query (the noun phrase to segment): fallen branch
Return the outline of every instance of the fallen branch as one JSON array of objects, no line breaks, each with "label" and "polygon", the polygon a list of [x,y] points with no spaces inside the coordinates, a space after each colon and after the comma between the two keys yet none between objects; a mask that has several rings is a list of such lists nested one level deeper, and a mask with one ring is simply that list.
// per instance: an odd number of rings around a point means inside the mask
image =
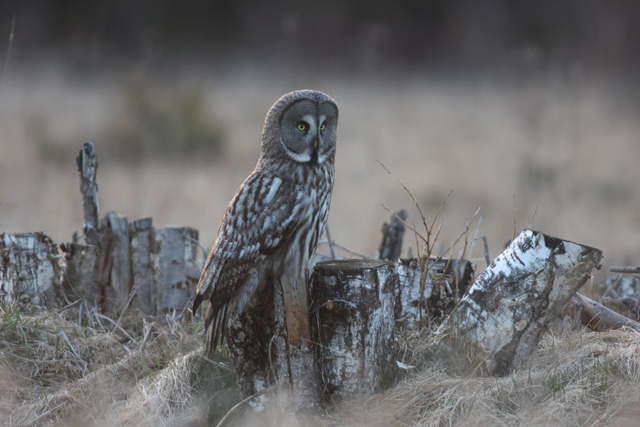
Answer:
[{"label": "fallen branch", "polygon": [[625,267],[618,267],[612,266],[614,267],[610,267],[610,272],[619,273],[627,273],[636,274],[640,273],[640,266],[632,267],[629,266]]},{"label": "fallen branch", "polygon": [[571,300],[575,303],[575,317],[579,317],[582,324],[590,328],[595,331],[600,332],[627,327],[640,332],[640,323],[634,321],[600,304],[581,294],[576,294]]}]

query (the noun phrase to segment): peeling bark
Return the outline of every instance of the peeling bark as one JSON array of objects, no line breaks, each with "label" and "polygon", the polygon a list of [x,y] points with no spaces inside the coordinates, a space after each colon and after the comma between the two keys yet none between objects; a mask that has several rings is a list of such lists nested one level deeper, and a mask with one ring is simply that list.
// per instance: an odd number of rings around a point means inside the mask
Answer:
[{"label": "peeling bark", "polygon": [[[429,262],[429,269],[424,286],[424,291],[421,296],[421,286],[420,282],[421,272],[417,258],[401,259],[397,267],[399,282],[396,290],[395,317],[404,326],[410,328],[419,327],[421,317],[425,325],[427,314],[432,324],[441,324],[470,286],[475,270],[475,265],[467,260],[453,260],[443,259],[437,260],[432,257]],[[425,261],[423,257],[422,262],[425,269]]]},{"label": "peeling bark", "polygon": [[34,233],[18,233],[12,234],[4,233],[0,234],[0,302],[8,304],[16,302],[25,304],[29,303],[50,308],[60,308],[64,302],[61,285],[61,271],[57,246],[49,237],[39,232]]},{"label": "peeling bark", "polygon": [[313,337],[317,344],[317,360],[321,370],[326,399],[336,401],[352,396],[369,395],[380,390],[392,367],[392,362],[395,324],[394,318],[395,290],[397,286],[397,277],[394,264],[382,261],[364,260],[325,261],[316,265],[312,279],[311,295],[312,301],[312,327]]},{"label": "peeling bark", "polygon": [[461,301],[459,308],[452,313],[443,326],[447,326],[450,333],[447,343],[455,344],[454,339],[460,339],[473,348],[474,355],[486,361],[488,370],[497,374],[505,374],[518,365],[536,348],[542,333],[547,329],[552,320],[562,313],[567,302],[587,280],[593,267],[598,267],[602,254],[600,250],[552,237],[530,230],[524,230],[476,281],[468,293]]}]

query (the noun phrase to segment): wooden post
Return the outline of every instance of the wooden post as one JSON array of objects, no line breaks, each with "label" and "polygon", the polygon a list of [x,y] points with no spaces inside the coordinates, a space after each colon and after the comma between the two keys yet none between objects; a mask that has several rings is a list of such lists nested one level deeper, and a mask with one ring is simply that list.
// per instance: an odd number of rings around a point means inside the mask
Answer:
[{"label": "wooden post", "polygon": [[[427,324],[427,315],[432,324],[440,325],[470,286],[474,275],[475,265],[467,260],[452,260],[432,257],[429,261],[428,271],[422,294],[420,281],[421,273],[417,258],[401,259],[397,267],[399,282],[396,292],[396,303],[395,312],[396,318],[402,325],[411,329],[422,326],[418,323],[423,319],[423,325]],[[426,259],[422,258],[422,269],[426,268]]]},{"label": "wooden post", "polygon": [[14,302],[27,303],[53,308],[60,308],[64,302],[60,284],[61,280],[58,249],[56,244],[47,236],[40,232],[32,233],[0,234],[0,302],[9,304]]},{"label": "wooden post", "polygon": [[524,230],[475,282],[456,310],[452,312],[441,330],[450,333],[444,341],[451,346],[461,343],[469,346],[475,357],[485,361],[488,370],[497,374],[505,374],[518,365],[536,348],[542,334],[553,320],[563,311],[566,303],[588,279],[593,268],[598,266],[603,254],[600,250],[553,237],[532,230]]},{"label": "wooden post", "polygon": [[394,264],[385,261],[363,260],[344,260],[317,263],[313,271],[311,291],[312,304],[311,313],[313,337],[317,344],[317,362],[321,368],[325,398],[335,401],[354,396],[369,395],[380,390],[392,367],[395,321],[394,316],[395,294],[398,281]]},{"label": "wooden post", "polygon": [[149,315],[156,315],[158,304],[156,300],[157,288],[157,284],[155,278],[153,252],[155,248],[155,230],[152,226],[152,218],[144,218],[131,222],[130,229],[131,245],[130,243],[133,282],[133,286],[137,295],[137,308],[143,313]]}]

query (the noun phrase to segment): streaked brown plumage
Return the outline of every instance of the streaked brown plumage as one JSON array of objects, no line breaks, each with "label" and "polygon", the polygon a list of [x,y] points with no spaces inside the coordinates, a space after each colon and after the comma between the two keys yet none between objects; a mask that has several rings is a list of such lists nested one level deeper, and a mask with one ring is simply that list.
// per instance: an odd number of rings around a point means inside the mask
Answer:
[{"label": "streaked brown plumage", "polygon": [[[209,255],[200,279],[193,307],[194,313],[203,300],[209,299],[210,303],[205,316],[205,327],[207,331],[206,355],[214,352],[229,320],[241,314],[246,304],[258,289],[266,284],[267,277],[275,278],[274,283],[283,287],[285,298],[288,290],[306,285],[306,266],[315,249],[320,235],[326,224],[334,178],[334,158],[336,145],[338,110],[335,101],[321,92],[305,90],[288,93],[281,97],[268,112],[263,130],[261,154],[256,167],[236,192],[227,209],[220,225],[217,239]],[[290,335],[300,332],[289,330]],[[306,299],[306,287],[303,293]]]}]

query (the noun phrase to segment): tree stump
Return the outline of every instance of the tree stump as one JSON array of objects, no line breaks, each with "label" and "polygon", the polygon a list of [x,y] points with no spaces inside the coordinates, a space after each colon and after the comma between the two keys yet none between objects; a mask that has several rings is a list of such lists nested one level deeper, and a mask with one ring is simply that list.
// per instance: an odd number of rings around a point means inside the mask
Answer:
[{"label": "tree stump", "polygon": [[182,312],[186,307],[193,296],[202,267],[197,262],[199,248],[198,241],[198,231],[189,227],[176,227],[168,226],[155,231],[155,246],[154,251],[156,255],[155,266],[157,300],[157,314],[162,314],[174,310]]},{"label": "tree stump", "polygon": [[61,249],[65,254],[65,265],[62,284],[68,299],[75,300],[81,299],[87,302],[91,307],[95,306],[99,289],[97,277],[99,272],[100,256],[99,246],[81,244],[76,242],[59,245]]},{"label": "tree stump", "polygon": [[83,199],[84,217],[83,233],[85,237],[85,243],[96,247],[99,243],[99,221],[98,223],[99,214],[97,178],[97,170],[98,164],[94,149],[94,145],[88,141],[84,145],[76,159],[77,164],[80,175],[80,188]]},{"label": "tree stump", "polygon": [[15,302],[24,303],[30,303],[51,308],[60,308],[64,302],[61,290],[61,269],[59,265],[59,255],[57,245],[47,236],[40,232],[32,233],[0,234],[0,302],[8,304]]},{"label": "tree stump", "polygon": [[158,306],[157,297],[157,284],[155,278],[154,260],[155,240],[155,230],[152,226],[152,218],[144,218],[132,222],[130,226],[130,231],[131,241],[130,246],[133,281],[133,286],[137,295],[137,308],[143,313],[149,315],[156,315]]},{"label": "tree stump", "polygon": [[[400,324],[411,329],[420,326],[420,320],[424,324],[430,322],[437,325],[441,324],[465,293],[469,287],[474,276],[475,265],[467,260],[453,260],[431,257],[424,287],[420,284],[421,270],[417,258],[401,259],[397,269],[399,283],[396,292],[396,298],[395,315]],[[426,268],[426,258],[422,258],[422,269]]]},{"label": "tree stump", "polygon": [[[231,320],[227,326],[226,341],[230,350],[240,389],[244,398],[257,394],[264,393],[271,389],[281,393],[291,393],[287,400],[292,410],[297,412],[302,410],[317,411],[320,403],[319,374],[316,368],[314,349],[306,347],[300,348],[288,345],[283,290],[279,283],[269,282],[252,297],[239,317]],[[269,397],[263,395],[248,402],[255,410],[262,410]]]},{"label": "tree stump", "polygon": [[400,258],[405,230],[405,226],[404,221],[408,218],[408,214],[405,209],[400,209],[392,215],[389,223],[384,222],[381,230],[383,237],[378,249],[378,259],[395,262]]},{"label": "tree stump", "polygon": [[456,341],[471,346],[473,354],[481,360],[485,360],[488,370],[499,375],[505,374],[518,365],[536,348],[542,333],[546,330],[553,319],[563,312],[566,303],[588,279],[593,268],[598,266],[603,254],[600,250],[553,237],[532,230],[524,230],[488,268],[477,280],[462,300],[458,309],[453,311],[443,326],[448,328],[448,345],[455,345]]},{"label": "tree stump", "polygon": [[394,291],[398,284],[394,264],[385,261],[365,260],[322,261],[315,266],[311,285],[311,321],[313,337],[317,344],[317,362],[321,369],[325,398],[335,401],[354,396],[369,395],[380,390],[393,367],[393,351],[395,322],[394,315],[395,295]]},{"label": "tree stump", "polygon": [[117,315],[121,314],[127,305],[132,287],[129,242],[129,223],[127,217],[119,215],[114,211],[109,211],[100,222],[100,244],[101,254],[98,305],[104,312]]},{"label": "tree stump", "polygon": [[74,300],[83,299],[91,306],[96,306],[100,289],[99,277],[100,271],[100,241],[97,172],[98,163],[93,144],[86,142],[76,158],[80,179],[80,189],[83,201],[84,218],[83,229],[85,244],[75,242],[59,245],[65,254],[65,267],[63,279],[63,288],[69,298]]}]

